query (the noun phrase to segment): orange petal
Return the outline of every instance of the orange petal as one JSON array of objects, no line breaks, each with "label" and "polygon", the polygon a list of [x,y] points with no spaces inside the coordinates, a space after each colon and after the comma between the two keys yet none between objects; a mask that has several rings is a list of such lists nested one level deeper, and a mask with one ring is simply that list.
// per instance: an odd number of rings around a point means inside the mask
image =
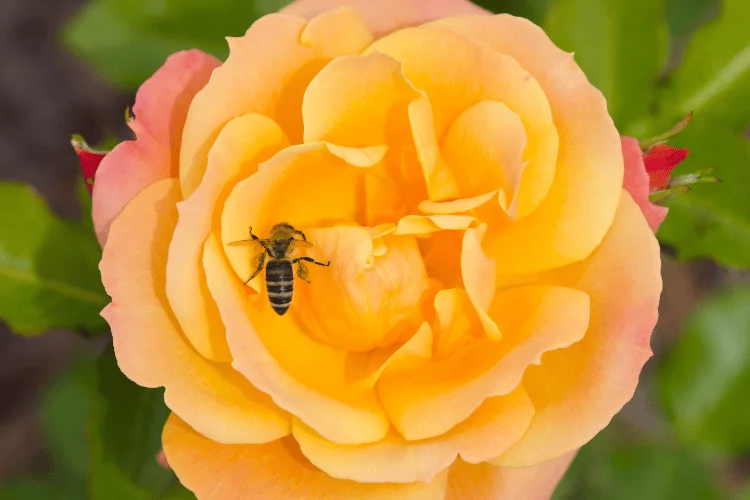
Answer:
[{"label": "orange petal", "polygon": [[[274,224],[286,222],[303,231],[311,227],[329,226],[338,223],[355,223],[363,218],[359,186],[368,168],[354,166],[341,159],[342,155],[351,161],[358,160],[360,165],[376,164],[386,152],[383,148],[368,148],[355,155],[354,148],[342,148],[320,143],[289,147],[259,167],[259,171],[234,187],[225,204],[221,219],[222,241],[227,243],[248,238],[248,228],[252,227],[255,234],[264,239]],[[251,255],[246,247],[225,246],[225,251],[234,269],[243,282],[251,275]]]},{"label": "orange petal", "polygon": [[659,245],[638,207],[624,191],[613,226],[598,249],[587,260],[543,278],[546,282],[553,281],[580,289],[591,296],[591,322],[583,340],[571,347],[547,354],[541,366],[530,368],[524,378],[524,384],[538,412],[527,433],[499,462],[504,465],[527,466],[552,458],[585,444],[600,431],[633,395],[641,369],[651,354],[649,340],[658,315],[658,305],[661,288]]},{"label": "orange petal", "polygon": [[232,366],[247,378],[252,384],[271,396],[278,405],[298,417],[328,439],[335,442],[356,444],[380,440],[388,433],[388,420],[373,391],[361,382],[370,376],[374,368],[368,356],[333,348],[318,342],[308,335],[291,311],[284,316],[279,316],[271,309],[266,295],[247,295],[240,279],[235,276],[224,256],[217,236],[211,236],[204,250],[204,263],[209,289],[217,304],[227,331],[227,338],[234,361]]},{"label": "orange petal", "polygon": [[257,170],[258,163],[264,161],[286,146],[288,142],[281,128],[269,118],[255,114],[249,114],[233,119],[223,128],[209,154],[207,170],[202,182],[188,199],[178,204],[179,219],[170,247],[167,265],[167,294],[173,311],[184,333],[193,345],[203,356],[216,361],[232,361],[226,341],[224,328],[216,306],[209,294],[200,261],[204,242],[213,228],[219,226],[220,209],[224,204],[231,187]]},{"label": "orange petal", "polygon": [[371,484],[335,479],[311,465],[301,453],[295,441],[289,438],[261,445],[223,445],[206,438],[196,432],[174,415],[170,415],[165,426],[162,438],[169,463],[182,483],[200,499],[213,500],[403,500],[444,500],[447,473],[443,473],[430,483],[394,484],[381,483]]},{"label": "orange petal", "polygon": [[369,27],[378,35],[382,35],[403,27],[413,26],[444,17],[474,14],[485,14],[489,13],[467,0],[414,0],[406,2],[402,0],[380,0],[376,2],[369,0],[296,0],[281,11],[309,18],[323,11],[344,5],[349,5],[355,7],[361,12]]},{"label": "orange petal", "polygon": [[[531,74],[546,95],[553,114],[560,144],[554,181],[540,205],[527,217],[510,226],[492,241],[485,244],[488,253],[497,259],[499,274],[523,274],[555,268],[585,258],[598,246],[611,224],[616,210],[623,178],[623,164],[619,135],[607,111],[606,102],[601,93],[591,85],[571,54],[559,50],[550,40],[543,30],[529,21],[508,15],[472,16],[437,21],[430,26],[451,28],[476,41],[489,43],[497,52],[509,55]],[[525,177],[534,166],[530,163],[525,170],[521,190],[536,184]],[[525,115],[506,102],[523,120]],[[531,147],[532,135],[528,125],[526,129]],[[519,213],[523,211],[523,199],[519,203]]]},{"label": "orange petal", "polygon": [[625,168],[623,188],[627,190],[640,208],[654,233],[657,231],[667,214],[668,209],[654,204],[649,201],[650,185],[649,175],[644,164],[643,153],[637,140],[629,137],[621,137],[622,150]]},{"label": "orange petal", "polygon": [[523,171],[526,164],[523,157],[527,140],[524,125],[520,118],[504,104],[496,101],[482,101],[464,111],[453,123],[448,131],[444,143],[443,156],[455,172],[461,172],[456,178],[461,188],[462,195],[468,197],[479,196],[493,189],[501,189],[513,209],[513,216],[517,207],[519,190]]},{"label": "orange petal", "polygon": [[443,202],[436,202],[429,200],[422,201],[419,205],[419,209],[423,212],[430,214],[452,214],[466,212],[470,211],[486,203],[496,196],[499,191],[495,190],[487,193],[470,198],[465,198]]},{"label": "orange petal", "polygon": [[398,221],[396,232],[397,235],[424,235],[445,230],[464,230],[478,221],[473,217],[461,215],[430,215],[426,216],[408,215]]},{"label": "orange petal", "polygon": [[434,438],[417,441],[407,441],[393,430],[384,440],[375,443],[360,445],[337,445],[326,440],[314,431],[296,419],[293,424],[293,434],[300,446],[302,452],[314,465],[333,477],[361,482],[393,482],[398,483],[429,482],[451,465],[458,456],[471,463],[478,463],[506,449],[523,434],[533,415],[534,409],[522,387],[506,396],[487,399],[470,417],[445,434]]},{"label": "orange petal", "polygon": [[400,131],[399,122],[405,123],[407,119],[407,105],[420,94],[404,79],[399,62],[382,54],[374,53],[366,56],[351,56],[338,58],[323,68],[311,82],[305,93],[302,108],[305,142],[325,141],[352,147],[361,147],[398,142],[404,140],[398,135]]},{"label": "orange petal", "polygon": [[490,309],[490,316],[504,333],[502,341],[496,342],[483,338],[470,343],[443,359],[434,359],[414,372],[392,374],[384,373],[378,384],[378,394],[393,424],[406,439],[412,440],[433,437],[444,433],[465,419],[489,397],[505,395],[517,387],[527,367],[539,363],[543,353],[568,346],[580,340],[588,325],[589,313],[589,300],[585,293],[569,288],[554,286],[526,286],[507,290],[497,294]]},{"label": "orange petal", "polygon": [[453,30],[434,27],[407,29],[391,34],[373,43],[365,52],[377,51],[389,55],[402,63],[405,76],[419,89],[425,92],[433,108],[435,137],[443,137],[453,121],[463,112],[476,104],[486,100],[502,102],[522,120],[528,138],[524,159],[528,163],[519,193],[518,217],[524,217],[539,205],[549,189],[554,177],[558,146],[557,132],[546,96],[534,78],[512,58],[494,51],[486,45],[475,43]]},{"label": "orange petal", "polygon": [[229,38],[230,54],[226,62],[215,71],[210,81],[196,97],[187,116],[180,155],[180,178],[185,197],[196,189],[205,171],[208,152],[221,127],[232,118],[249,113],[256,113],[268,116],[280,124],[292,143],[300,143],[302,136],[302,117],[301,108],[303,95],[311,80],[330,60],[340,56],[358,54],[373,38],[361,17],[352,8],[342,8],[324,13],[307,23],[302,18],[281,14],[268,15],[256,21],[243,38]]},{"label": "orange petal", "polygon": [[179,182],[175,179],[164,179],[146,188],[130,203],[113,223],[100,266],[103,283],[113,301],[102,313],[112,328],[115,351],[121,370],[136,383],[146,387],[166,387],[165,400],[168,406],[202,433],[217,441],[228,443],[264,443],[290,433],[290,417],[276,406],[269,397],[252,386],[228,365],[208,361],[196,352],[181,335],[169,307],[164,289],[166,280],[165,261],[172,234],[178,218],[176,207],[180,195]]},{"label": "orange petal", "polygon": [[448,492],[445,500],[466,500],[470,499],[493,500],[521,499],[526,500],[547,500],[551,498],[552,494],[574,457],[576,452],[570,452],[555,459],[547,461],[532,467],[515,468],[505,467],[499,467],[486,463],[471,465],[459,460],[454,463],[449,472]]},{"label": "orange petal", "polygon": [[492,340],[498,341],[503,337],[495,321],[490,318],[488,312],[495,293],[495,277],[496,267],[495,260],[486,256],[482,250],[481,243],[487,228],[486,224],[476,228],[468,228],[464,234],[461,259],[461,270],[464,286],[468,296],[478,315],[486,335]]},{"label": "orange petal", "polygon": [[292,310],[309,333],[328,345],[351,351],[366,351],[403,342],[417,330],[423,318],[419,304],[423,303],[429,282],[414,236],[386,235],[380,239],[385,255],[375,257],[372,237],[367,229],[354,226],[339,226],[330,228],[309,230],[305,235],[314,246],[305,253],[318,262],[331,262],[330,267],[322,268],[308,263],[311,285],[300,280]]},{"label": "orange petal", "polygon": [[177,160],[183,127],[190,103],[197,92],[205,85],[214,69],[221,64],[218,60],[198,50],[191,50],[173,54],[157,72],[140,87],[133,109],[136,118],[129,124],[137,137],[137,141],[124,141],[105,157],[97,171],[93,197],[92,214],[99,242],[103,245],[107,238],[110,224],[137,193],[152,183],[163,178],[177,176]]},{"label": "orange petal", "polygon": [[457,351],[473,340],[480,338],[483,333],[483,329],[477,315],[470,314],[473,307],[465,290],[455,289],[442,289],[435,295],[434,304],[438,326],[433,345],[433,352],[436,359],[446,358],[452,353]]}]

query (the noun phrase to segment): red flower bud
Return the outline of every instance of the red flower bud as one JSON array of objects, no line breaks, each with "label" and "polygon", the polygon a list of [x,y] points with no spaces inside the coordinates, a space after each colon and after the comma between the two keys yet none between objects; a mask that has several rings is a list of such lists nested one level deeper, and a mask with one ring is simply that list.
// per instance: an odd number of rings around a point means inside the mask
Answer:
[{"label": "red flower bud", "polygon": [[81,136],[74,136],[71,141],[72,145],[79,157],[82,171],[88,192],[92,194],[95,175],[98,168],[103,158],[106,156],[107,152],[95,151],[89,147],[89,146]]},{"label": "red flower bud", "polygon": [[671,171],[688,156],[689,150],[685,149],[676,148],[666,145],[656,145],[649,149],[644,156],[644,164],[650,180],[650,191],[652,192],[666,188],[669,184]]}]

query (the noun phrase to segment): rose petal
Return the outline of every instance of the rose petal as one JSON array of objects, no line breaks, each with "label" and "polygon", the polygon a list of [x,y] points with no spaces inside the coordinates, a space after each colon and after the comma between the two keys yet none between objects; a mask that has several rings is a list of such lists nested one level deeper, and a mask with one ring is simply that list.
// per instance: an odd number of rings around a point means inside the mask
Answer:
[{"label": "rose petal", "polygon": [[328,439],[334,442],[356,444],[380,440],[388,433],[388,420],[374,393],[361,382],[372,374],[373,364],[366,355],[335,349],[313,340],[291,314],[281,317],[271,309],[266,295],[247,295],[240,279],[235,276],[224,256],[217,236],[211,236],[204,249],[204,265],[209,289],[218,306],[227,331],[227,338],[234,361],[232,366],[246,377],[253,385],[271,396],[277,404],[298,417]]},{"label": "rose petal", "polygon": [[476,223],[477,221],[474,217],[462,215],[429,215],[425,216],[411,215],[407,215],[398,221],[395,234],[400,235],[424,235],[445,230],[462,230],[467,228]]},{"label": "rose petal", "polygon": [[273,14],[259,18],[242,38],[229,38],[230,54],[227,60],[213,75],[211,80],[195,98],[187,117],[180,154],[180,177],[185,198],[196,189],[205,171],[208,152],[221,127],[234,117],[249,113],[256,113],[268,116],[281,126],[292,143],[299,143],[302,137],[302,120],[301,107],[303,95],[311,80],[328,61],[340,56],[359,53],[373,38],[359,14],[353,9],[345,7],[324,13],[307,23],[302,18],[281,14]]},{"label": "rose petal", "polygon": [[201,499],[223,500],[381,500],[385,498],[396,500],[444,500],[447,473],[442,474],[429,484],[422,483],[402,484],[368,484],[336,479],[312,466],[300,452],[295,440],[288,438],[263,445],[223,445],[207,439],[196,432],[172,414],[166,424],[162,437],[168,460],[181,482]]},{"label": "rose petal", "polygon": [[178,204],[179,220],[170,246],[167,264],[167,294],[173,311],[184,333],[193,345],[203,356],[216,361],[232,361],[226,341],[225,332],[217,307],[209,295],[200,261],[204,242],[214,227],[218,227],[222,207],[233,185],[257,171],[258,165],[289,144],[280,127],[267,117],[255,114],[249,114],[233,119],[223,128],[209,154],[207,170],[202,182],[188,199]]},{"label": "rose petal", "polygon": [[433,352],[436,359],[444,358],[464,347],[470,342],[479,338],[484,335],[482,326],[477,314],[465,314],[471,311],[473,307],[465,290],[455,289],[442,289],[435,295],[434,304],[438,326],[434,340]]},{"label": "rose petal", "polygon": [[180,193],[177,179],[164,179],[148,187],[133,199],[113,223],[100,266],[103,283],[113,301],[102,313],[112,328],[115,351],[120,369],[135,382],[146,387],[166,387],[165,400],[168,406],[202,433],[214,440],[227,443],[263,443],[287,435],[290,431],[290,417],[276,406],[268,396],[257,390],[226,364],[209,362],[197,353],[181,335],[171,314],[164,289],[166,280],[165,257],[178,216],[176,206]]},{"label": "rose petal", "polygon": [[[374,42],[364,53],[376,51],[389,55],[402,63],[404,74],[416,87],[428,96],[434,112],[434,137],[442,137],[456,118],[469,107],[486,100],[501,101],[520,118],[524,125],[528,139],[524,161],[528,162],[519,194],[518,217],[524,217],[540,203],[552,183],[558,146],[557,133],[546,96],[534,78],[512,58],[494,51],[484,45],[475,43],[453,30],[436,27],[404,29]],[[413,126],[415,135],[425,127],[426,117],[419,128]],[[453,173],[457,178],[462,174],[459,170]]]},{"label": "rose petal", "polygon": [[507,467],[499,467],[486,463],[471,465],[459,460],[454,463],[449,472],[448,489],[446,500],[466,500],[470,499],[493,500],[521,499],[528,500],[548,500],[552,494],[574,457],[576,452],[570,452],[555,459],[547,461],[532,467],[513,468]]},{"label": "rose petal", "polygon": [[423,212],[431,214],[450,214],[466,212],[470,211],[486,203],[496,196],[498,191],[494,190],[487,193],[470,198],[465,198],[443,202],[436,202],[428,200],[422,201],[419,205],[419,209]]},{"label": "rose petal", "polygon": [[321,12],[343,5],[350,5],[357,8],[361,12],[369,27],[378,35],[382,35],[403,27],[412,26],[443,17],[472,14],[485,14],[489,13],[467,0],[414,0],[406,2],[402,0],[380,0],[376,2],[369,0],[296,0],[281,11],[309,18]]},{"label": "rose petal", "polygon": [[586,261],[540,278],[544,283],[554,282],[578,288],[591,296],[591,322],[583,340],[571,347],[547,354],[541,366],[530,368],[524,378],[524,384],[537,410],[531,425],[524,437],[497,463],[504,465],[527,466],[555,457],[585,444],[600,431],[633,395],[641,369],[651,355],[649,340],[658,315],[658,304],[662,286],[660,274],[660,255],[658,243],[632,198],[624,191],[611,229],[599,248]]},{"label": "rose petal", "polygon": [[504,334],[501,343],[484,338],[473,342],[444,359],[434,359],[418,370],[395,374],[384,373],[378,384],[378,394],[393,424],[405,438],[410,440],[423,439],[443,434],[469,416],[485,399],[510,393],[517,387],[527,367],[539,363],[543,353],[568,346],[580,340],[588,325],[589,313],[589,299],[585,293],[571,288],[541,285],[512,288],[496,295],[489,313]]},{"label": "rose petal", "polygon": [[476,311],[486,335],[493,341],[498,341],[503,337],[495,321],[489,316],[488,312],[495,294],[495,279],[496,267],[495,260],[486,256],[482,250],[481,243],[487,228],[486,224],[476,228],[468,228],[464,234],[461,259],[461,270],[464,286],[468,296]]},{"label": "rose petal", "polygon": [[[431,25],[454,28],[473,40],[487,42],[498,52],[509,55],[531,74],[549,100],[560,144],[554,181],[541,204],[527,217],[510,226],[485,246],[488,253],[497,259],[499,274],[531,273],[562,266],[586,257],[598,246],[612,223],[617,206],[623,177],[623,161],[618,133],[607,110],[605,98],[591,85],[571,54],[562,51],[556,47],[542,29],[527,20],[508,15],[470,16],[437,21]],[[534,167],[530,162],[525,171],[521,189],[527,186],[526,174]],[[525,115],[504,100],[523,120]],[[528,126],[529,143],[527,149],[531,146],[532,136]]]},{"label": "rose petal", "polygon": [[667,214],[668,209],[654,204],[649,201],[650,185],[649,176],[644,165],[643,155],[637,140],[629,137],[622,137],[621,139],[625,168],[624,182],[624,187],[630,194],[641,210],[653,232],[656,232]]},{"label": "rose petal", "polygon": [[212,73],[220,64],[218,60],[198,50],[191,50],[172,54],[165,63],[138,91],[134,107],[135,119],[129,123],[137,137],[137,141],[126,141],[118,145],[102,162],[96,174],[92,212],[94,223],[99,241],[103,245],[107,238],[110,224],[137,193],[155,181],[177,175],[177,154],[188,109],[195,95],[208,81]]},{"label": "rose petal", "polygon": [[458,456],[471,463],[477,463],[501,453],[523,434],[533,415],[534,409],[524,390],[520,387],[506,396],[487,399],[470,417],[443,435],[419,441],[407,441],[393,430],[384,440],[375,443],[360,445],[337,445],[326,440],[314,431],[295,419],[293,426],[293,434],[300,446],[302,452],[314,465],[333,477],[361,482],[393,482],[398,483],[429,482],[451,465]]},{"label": "rose petal", "polygon": [[315,245],[305,253],[318,262],[331,262],[330,267],[322,268],[308,264],[311,284],[299,280],[292,310],[309,333],[328,345],[351,351],[366,351],[403,342],[423,323],[419,304],[423,303],[429,283],[422,259],[414,237],[388,235],[381,238],[386,253],[379,257],[374,255],[373,239],[366,228],[352,226],[339,226],[307,231],[308,240]]},{"label": "rose petal", "polygon": [[[226,244],[234,241],[247,239],[249,226],[259,237],[264,238],[275,224],[284,222],[289,223],[301,230],[344,223],[348,224],[361,222],[363,218],[359,187],[368,168],[351,166],[340,158],[344,151],[354,151],[354,148],[342,148],[320,143],[289,147],[259,167],[259,171],[234,187],[225,204],[221,221],[222,241]],[[252,274],[251,263],[252,255],[248,253],[248,247],[225,246],[225,251],[236,273],[244,281]],[[385,149],[376,147],[367,149],[359,154],[349,154],[347,159],[364,161],[360,165],[374,164],[380,161],[385,153]]]}]

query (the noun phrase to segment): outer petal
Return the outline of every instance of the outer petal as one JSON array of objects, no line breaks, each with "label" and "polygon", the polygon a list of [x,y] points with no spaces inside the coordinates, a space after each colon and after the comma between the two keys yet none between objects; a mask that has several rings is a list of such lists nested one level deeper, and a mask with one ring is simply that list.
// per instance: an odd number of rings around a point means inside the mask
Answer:
[{"label": "outer petal", "polygon": [[649,201],[650,183],[649,174],[646,170],[644,163],[643,154],[637,140],[633,138],[626,137],[622,137],[621,140],[625,167],[624,188],[629,192],[633,199],[639,206],[653,232],[655,233],[666,216],[669,209],[654,204]]},{"label": "outer petal", "polygon": [[284,12],[309,18],[323,11],[343,5],[350,5],[356,7],[362,14],[371,30],[378,35],[382,35],[399,28],[418,25],[438,18],[453,16],[473,14],[485,14],[489,13],[467,0],[380,0],[376,2],[371,0],[298,0],[281,10]]},{"label": "outer petal", "polygon": [[524,378],[524,384],[538,411],[526,435],[497,462],[504,465],[523,466],[532,465],[560,455],[584,444],[600,431],[633,395],[641,369],[650,356],[649,339],[657,319],[659,296],[662,290],[659,246],[638,207],[627,193],[623,192],[618,211],[611,229],[599,248],[586,261],[540,278],[542,282],[556,282],[584,290],[591,298],[591,322],[583,340],[569,348],[546,354],[540,367],[531,367]]},{"label": "outer petal", "polygon": [[485,338],[472,342],[443,359],[436,359],[413,371],[391,374],[386,371],[378,382],[379,396],[393,424],[406,439],[413,440],[427,438],[443,434],[465,419],[489,397],[508,394],[518,386],[527,367],[540,362],[543,353],[568,346],[580,340],[587,327],[589,318],[589,300],[585,293],[569,288],[554,286],[530,286],[511,289],[497,295],[488,313],[504,333],[502,341],[495,342]]},{"label": "outer petal", "polygon": [[197,433],[173,414],[167,422],[163,434],[164,448],[170,464],[183,484],[191,490],[202,500],[414,500],[444,500],[446,488],[446,472],[430,483],[394,484],[366,484],[336,479],[312,466],[302,455],[293,439],[289,438],[262,445],[223,445],[212,441]]},{"label": "outer petal", "polygon": [[229,443],[262,443],[284,436],[290,431],[290,417],[227,365],[209,362],[193,350],[180,333],[168,305],[165,292],[165,257],[177,219],[176,203],[179,199],[179,182],[175,179],[164,179],[145,189],[125,209],[113,224],[100,267],[105,288],[114,301],[101,313],[112,327],[115,350],[120,368],[129,378],[146,387],[164,386],[166,404],[202,433],[217,441]]},{"label": "outer petal", "polygon": [[[524,19],[508,15],[470,16],[436,21],[436,26],[451,26],[473,40],[490,43],[495,50],[513,57],[540,85],[549,101],[560,141],[560,145],[554,181],[544,200],[532,214],[512,225],[485,246],[498,263],[498,272],[502,274],[521,274],[559,267],[586,257],[598,246],[611,225],[617,206],[623,178],[623,161],[618,133],[607,111],[606,102],[601,93],[591,85],[571,54],[562,51],[555,46],[541,28]],[[533,167],[530,163],[524,175]]]},{"label": "outer petal", "polygon": [[291,315],[280,317],[271,309],[266,295],[249,295],[241,280],[232,271],[222,252],[217,236],[212,236],[204,249],[204,262],[209,288],[219,307],[227,332],[227,339],[234,359],[233,367],[264,392],[270,395],[279,406],[291,412],[328,439],[335,442],[356,444],[380,440],[388,433],[388,420],[373,391],[364,383],[377,368],[377,364],[371,363],[367,355],[335,349],[315,341]]},{"label": "outer petal", "polygon": [[95,228],[101,245],[106,241],[110,224],[134,196],[148,185],[160,179],[177,176],[177,161],[183,126],[191,102],[196,93],[205,85],[214,69],[221,64],[217,59],[197,50],[176,53],[169,57],[166,62],[138,91],[134,108],[135,118],[130,124],[137,137],[137,141],[124,141],[105,157],[96,173],[92,211]]},{"label": "outer petal", "polygon": [[255,172],[259,163],[266,160],[286,146],[288,142],[281,128],[270,119],[261,115],[249,114],[234,119],[223,128],[209,154],[208,167],[202,183],[190,197],[178,204],[179,220],[170,246],[167,267],[167,294],[174,313],[184,333],[193,345],[203,356],[216,361],[232,361],[226,342],[225,331],[218,310],[208,291],[200,260],[204,242],[213,229],[220,225],[221,210],[231,188],[238,182]]},{"label": "outer petal", "polygon": [[532,467],[515,468],[499,467],[487,463],[471,465],[459,460],[451,468],[449,474],[448,492],[445,500],[512,500],[516,499],[531,500],[548,500],[575,456],[575,452],[570,452],[555,459],[547,461]]},{"label": "outer petal", "polygon": [[486,400],[469,418],[444,435],[420,441],[407,441],[393,430],[384,440],[375,443],[360,445],[337,445],[325,440],[311,429],[295,420],[292,430],[302,452],[313,464],[334,477],[362,482],[388,482],[409,483],[418,481],[429,482],[450,466],[459,455],[470,463],[477,463],[492,457],[496,451],[506,449],[523,434],[533,415],[534,409],[524,390],[520,387],[510,394]]},{"label": "outer petal", "polygon": [[180,157],[180,177],[183,191],[187,197],[198,185],[205,171],[208,151],[222,126],[233,117],[248,113],[256,113],[268,116],[281,125],[292,143],[300,143],[302,136],[302,122],[301,105],[304,92],[311,80],[329,60],[340,56],[358,54],[373,38],[361,17],[353,9],[345,7],[324,13],[307,23],[302,18],[281,14],[268,15],[256,21],[243,38],[229,39],[230,56],[195,99],[190,108],[185,126]]}]

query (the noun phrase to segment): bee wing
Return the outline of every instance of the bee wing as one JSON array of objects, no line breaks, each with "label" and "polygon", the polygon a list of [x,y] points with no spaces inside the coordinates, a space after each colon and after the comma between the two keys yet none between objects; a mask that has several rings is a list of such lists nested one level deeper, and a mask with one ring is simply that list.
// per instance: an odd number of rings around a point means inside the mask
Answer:
[{"label": "bee wing", "polygon": [[249,239],[247,240],[240,240],[227,243],[227,246],[255,246],[258,250],[262,249],[262,245],[260,243],[261,240]]},{"label": "bee wing", "polygon": [[309,248],[313,247],[313,244],[305,240],[294,239],[293,242],[295,248]]}]

